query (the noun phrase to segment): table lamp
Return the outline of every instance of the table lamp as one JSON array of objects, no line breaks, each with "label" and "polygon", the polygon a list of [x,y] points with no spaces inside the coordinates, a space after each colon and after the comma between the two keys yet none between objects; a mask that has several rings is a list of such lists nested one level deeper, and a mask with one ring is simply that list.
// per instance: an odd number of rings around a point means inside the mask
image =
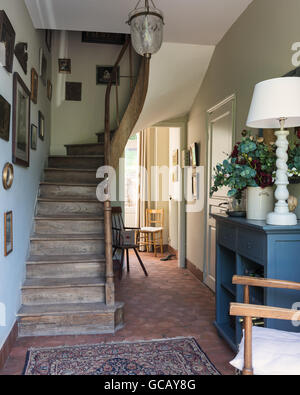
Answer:
[{"label": "table lamp", "polygon": [[277,148],[276,154],[277,158],[276,167],[277,167],[275,184],[277,185],[275,196],[277,201],[274,212],[268,214],[266,222],[270,225],[292,226],[297,224],[297,218],[295,214],[289,212],[288,204],[289,192],[287,186],[289,184],[288,177],[288,168],[287,164],[288,158],[288,139],[289,131],[284,129],[293,127],[300,126],[300,77],[284,77],[269,80],[258,83],[255,88],[249,113],[247,122],[247,126],[251,128],[274,129],[281,127],[275,134],[277,138],[276,144]]}]

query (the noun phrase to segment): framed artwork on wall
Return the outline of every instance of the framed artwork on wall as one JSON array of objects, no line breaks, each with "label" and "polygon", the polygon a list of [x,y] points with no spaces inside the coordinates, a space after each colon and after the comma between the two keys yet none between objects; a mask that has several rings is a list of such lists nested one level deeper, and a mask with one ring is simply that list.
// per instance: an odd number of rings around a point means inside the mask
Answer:
[{"label": "framed artwork on wall", "polygon": [[194,143],[190,145],[190,164],[192,167],[196,167],[199,166],[199,159],[198,155],[199,145],[200,144]]},{"label": "framed artwork on wall", "polygon": [[82,35],[82,42],[89,43],[105,44],[124,45],[126,38],[126,34],[118,33],[114,33],[94,32],[83,32]]},{"label": "framed artwork on wall", "polygon": [[29,90],[23,81],[18,73],[14,73],[13,86],[13,134],[12,149],[13,163],[26,167],[29,167],[29,159],[30,133],[30,98],[31,94]]},{"label": "framed artwork on wall", "polygon": [[48,80],[47,83],[47,97],[50,102],[52,99],[52,84],[50,80]]},{"label": "framed artwork on wall", "polygon": [[7,256],[13,251],[13,212],[11,211],[4,214],[4,255]]},{"label": "framed artwork on wall", "polygon": [[15,40],[16,35],[14,30],[5,12],[6,11],[1,10],[0,13],[0,42],[4,43],[5,45],[5,55],[6,59],[5,66],[4,66],[9,73],[12,73],[13,67],[14,54]]},{"label": "framed artwork on wall", "polygon": [[33,68],[32,67],[31,74],[31,99],[34,104],[37,104],[38,94],[38,75],[37,71]]},{"label": "framed artwork on wall", "polygon": [[36,127],[33,123],[31,126],[31,148],[32,150],[36,150],[37,148],[37,125]]},{"label": "framed artwork on wall", "polygon": [[0,138],[4,139],[5,141],[9,141],[10,123],[11,106],[1,95],[0,97]]},{"label": "framed artwork on wall", "polygon": [[117,72],[113,74],[112,76],[114,67],[112,66],[97,66],[96,73],[96,81],[97,85],[108,85],[110,81],[111,77],[112,79],[112,85],[120,85],[120,67],[117,68]]},{"label": "framed artwork on wall", "polygon": [[40,52],[40,61],[39,70],[39,74],[41,78],[43,85],[46,86],[47,80],[47,61],[45,56],[44,53],[43,49],[41,47]]},{"label": "framed artwork on wall", "polygon": [[71,74],[71,59],[58,59],[59,74],[60,73]]},{"label": "framed artwork on wall", "polygon": [[82,99],[82,83],[78,82],[66,82],[66,93],[65,97],[66,101],[81,101]]},{"label": "framed artwork on wall", "polygon": [[38,116],[38,128],[39,138],[43,141],[44,141],[45,135],[45,120],[44,116],[41,111],[39,111]]},{"label": "framed artwork on wall", "polygon": [[52,31],[48,29],[46,30],[45,31],[45,41],[48,51],[51,52],[52,42]]},{"label": "framed artwork on wall", "polygon": [[5,190],[7,190],[11,188],[13,183],[14,177],[14,169],[12,164],[10,163],[6,163],[3,169],[2,176],[2,183]]},{"label": "framed artwork on wall", "polygon": [[20,64],[25,74],[27,74],[28,53],[27,51],[28,49],[28,44],[23,42],[20,42],[16,44],[14,52],[16,57]]}]

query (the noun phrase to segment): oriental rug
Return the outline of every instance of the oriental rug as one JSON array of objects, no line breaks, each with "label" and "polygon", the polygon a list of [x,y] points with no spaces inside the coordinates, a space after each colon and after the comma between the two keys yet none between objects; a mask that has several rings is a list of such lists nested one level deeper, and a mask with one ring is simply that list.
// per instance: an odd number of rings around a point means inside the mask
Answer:
[{"label": "oriental rug", "polygon": [[177,338],[171,339],[115,343],[89,345],[67,346],[52,348],[46,348],[30,349],[27,354],[26,364],[24,370],[24,375],[220,375],[220,374],[197,343],[195,339],[191,338]]}]

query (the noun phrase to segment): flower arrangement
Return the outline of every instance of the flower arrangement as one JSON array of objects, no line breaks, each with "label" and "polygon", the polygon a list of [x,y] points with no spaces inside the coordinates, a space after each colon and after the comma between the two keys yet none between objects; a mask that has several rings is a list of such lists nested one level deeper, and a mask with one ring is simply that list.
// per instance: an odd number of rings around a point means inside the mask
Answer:
[{"label": "flower arrangement", "polygon": [[228,159],[224,160],[222,164],[218,164],[215,169],[214,184],[210,190],[211,195],[222,187],[229,187],[228,196],[236,198],[240,202],[242,198],[243,191],[248,187],[260,187],[265,188],[274,184],[274,180],[273,175],[276,169],[276,153],[275,144],[267,145],[262,137],[254,137],[247,131],[242,131],[243,140],[237,143],[234,148]]},{"label": "flower arrangement", "polygon": [[290,133],[289,139],[288,160],[288,175],[290,178],[290,182],[292,183],[296,183],[300,182],[300,128],[296,128],[295,133],[291,134]]}]

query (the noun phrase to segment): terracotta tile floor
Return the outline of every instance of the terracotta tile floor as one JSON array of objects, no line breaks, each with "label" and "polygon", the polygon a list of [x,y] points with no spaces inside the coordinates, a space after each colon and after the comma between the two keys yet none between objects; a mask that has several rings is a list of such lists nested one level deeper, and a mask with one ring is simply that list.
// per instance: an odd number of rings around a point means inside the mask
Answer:
[{"label": "terracotta tile floor", "polygon": [[214,294],[187,270],[178,269],[176,261],[160,262],[160,257],[156,258],[151,254],[141,254],[149,274],[149,278],[145,277],[135,257],[130,254],[131,264],[131,271],[129,275],[124,271],[123,280],[116,283],[117,293],[117,300],[125,301],[125,327],[113,335],[95,335],[73,336],[42,337],[22,338],[18,339],[3,370],[0,371],[0,375],[18,375],[22,373],[28,348],[33,347],[42,347],[83,344],[90,344],[103,342],[128,341],[148,339],[158,339],[167,337],[192,336],[196,339],[201,347],[222,374],[235,374],[228,362],[233,358],[233,353],[227,345],[218,335],[213,325],[215,310]]}]

